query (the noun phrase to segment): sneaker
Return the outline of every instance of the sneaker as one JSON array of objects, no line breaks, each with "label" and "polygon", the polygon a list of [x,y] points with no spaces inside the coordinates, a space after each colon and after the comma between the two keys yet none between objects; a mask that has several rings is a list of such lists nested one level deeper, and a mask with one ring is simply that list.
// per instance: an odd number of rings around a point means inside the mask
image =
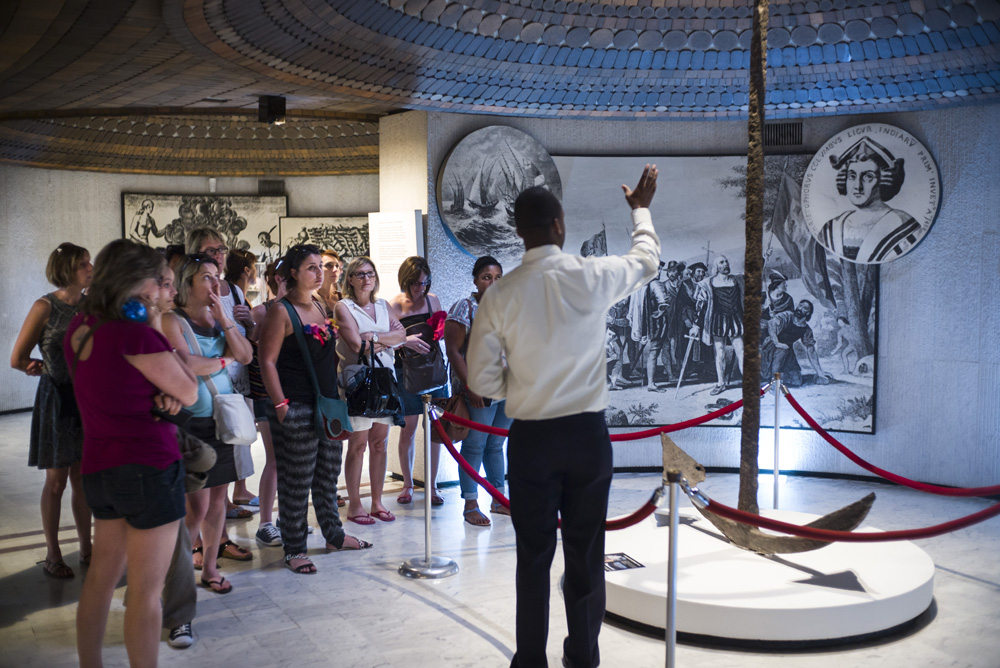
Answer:
[{"label": "sneaker", "polygon": [[[307,526],[307,534],[311,534],[310,535],[314,533],[314,528],[311,526]],[[275,525],[280,531],[280,515],[275,521]]]},{"label": "sneaker", "polygon": [[282,546],[281,532],[271,523],[269,522],[260,525],[256,533],[256,541],[263,546]]},{"label": "sneaker", "polygon": [[183,649],[190,647],[193,643],[192,624],[189,622],[180,625],[170,630],[168,641],[168,645],[174,648]]}]

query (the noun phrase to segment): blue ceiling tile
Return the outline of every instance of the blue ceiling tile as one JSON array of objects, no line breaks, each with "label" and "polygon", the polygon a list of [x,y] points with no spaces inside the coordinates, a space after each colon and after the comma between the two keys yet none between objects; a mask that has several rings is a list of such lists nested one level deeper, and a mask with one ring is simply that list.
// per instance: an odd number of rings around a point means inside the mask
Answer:
[{"label": "blue ceiling tile", "polygon": [[941,77],[937,79],[940,86],[943,91],[952,91],[956,88],[955,84],[951,78],[945,77]]},{"label": "blue ceiling tile", "polygon": [[822,46],[813,44],[808,47],[808,58],[811,64],[818,65],[824,63],[824,56]]},{"label": "blue ceiling tile", "polygon": [[875,41],[867,40],[862,43],[863,48],[866,61],[867,60],[877,60],[879,56]]},{"label": "blue ceiling tile", "polygon": [[858,62],[862,62],[867,59],[862,44],[857,42],[852,42],[848,45],[852,61]]},{"label": "blue ceiling tile", "polygon": [[908,96],[915,94],[913,86],[908,82],[901,82],[898,86],[901,95]]},{"label": "blue ceiling tile", "polygon": [[833,89],[829,88],[821,90],[821,96],[822,100],[827,102],[831,101],[835,98]]},{"label": "blue ceiling tile", "polygon": [[1000,28],[998,28],[995,22],[988,22],[990,23],[983,22],[982,28],[992,44],[1000,43]]},{"label": "blue ceiling tile", "polygon": [[824,44],[822,47],[822,55],[823,59],[822,62],[829,64],[833,64],[839,61],[836,47],[831,44]]},{"label": "blue ceiling tile", "polygon": [[718,52],[714,51],[706,51],[704,57],[703,69],[710,70],[714,70],[717,68]]},{"label": "blue ceiling tile", "polygon": [[969,28],[969,30],[976,43],[980,46],[986,46],[991,43],[989,38],[983,28],[978,25],[974,25]]},{"label": "blue ceiling tile", "polygon": [[[650,51],[642,51],[641,56],[639,60],[637,65],[638,69],[646,70],[650,69],[651,64],[653,60],[654,52]],[[630,69],[634,69],[631,66]]]},{"label": "blue ceiling tile", "polygon": [[847,89],[842,86],[838,86],[833,89],[834,98],[839,101],[847,101],[848,97]]},{"label": "blue ceiling tile", "polygon": [[850,85],[852,86],[848,86],[846,90],[848,99],[858,99],[861,97],[861,93],[859,87],[854,85]]},{"label": "blue ceiling tile", "polygon": [[875,96],[879,98],[884,98],[888,96],[887,91],[885,86],[881,84],[875,84],[872,88]]},{"label": "blue ceiling tile", "polygon": [[918,41],[915,37],[907,35],[907,36],[902,37],[903,48],[906,55],[913,56],[920,54],[920,48],[918,44]]},{"label": "blue ceiling tile", "polygon": [[729,69],[730,65],[731,54],[728,51],[718,52],[718,57],[716,67],[719,70],[725,70]]},{"label": "blue ceiling tile", "polygon": [[719,92],[714,90],[708,94],[707,105],[712,108],[717,108],[720,104],[721,100],[721,96]]},{"label": "blue ceiling tile", "polygon": [[810,64],[810,56],[809,49],[805,47],[796,47],[795,50],[796,57],[795,60],[796,64],[803,67]]},{"label": "blue ceiling tile", "polygon": [[622,50],[613,51],[609,51],[609,55],[613,53],[615,56],[611,66],[617,69],[624,69],[632,52],[623,48]]},{"label": "blue ceiling tile", "polygon": [[888,40],[882,39],[878,39],[875,43],[880,58],[885,59],[889,59],[893,56]]},{"label": "blue ceiling tile", "polygon": [[779,49],[769,49],[767,55],[768,66],[775,68],[779,68],[784,65],[781,50]]},{"label": "blue ceiling tile", "polygon": [[656,70],[661,69],[664,65],[665,61],[667,57],[667,52],[661,50],[657,50],[653,55],[651,69]]},{"label": "blue ceiling tile", "polygon": [[579,65],[581,57],[583,50],[578,48],[569,48],[569,54],[566,59],[566,63],[565,63],[567,67],[576,67]]},{"label": "blue ceiling tile", "polygon": [[601,69],[610,69],[614,68],[617,58],[619,52],[614,49],[610,49],[605,52],[603,60],[601,64]]},{"label": "blue ceiling tile", "polygon": [[[581,52],[577,66],[581,68],[589,67],[590,62],[595,54],[595,50],[586,48],[581,50]],[[575,53],[578,49],[574,49]]]},{"label": "blue ceiling tile", "polygon": [[800,89],[795,92],[794,101],[801,103],[804,103],[808,101],[815,95],[818,101],[819,95],[819,91],[815,89],[808,90]]},{"label": "blue ceiling tile", "polygon": [[747,103],[747,93],[742,91],[738,91],[733,93],[733,101],[737,106],[741,106]]},{"label": "blue ceiling tile", "polygon": [[956,31],[958,37],[962,45],[966,48],[971,48],[977,46],[976,41],[971,32],[968,28],[958,28]]},{"label": "blue ceiling tile", "polygon": [[688,92],[683,95],[682,105],[686,107],[690,107],[694,105],[695,95],[693,92]]},{"label": "blue ceiling tile", "polygon": [[928,34],[935,51],[940,53],[949,50],[949,47],[942,33],[938,32],[933,32]]},{"label": "blue ceiling tile", "polygon": [[594,68],[598,68],[602,67],[604,59],[606,52],[604,49],[592,49],[592,56],[589,62],[589,67]]},{"label": "blue ceiling tile", "polygon": [[962,48],[962,43],[957,34],[954,30],[948,30],[943,32],[943,36],[947,44],[950,49],[957,50]]},{"label": "blue ceiling tile", "polygon": [[875,94],[874,90],[872,86],[868,84],[861,86],[860,90],[862,99],[868,99],[872,98]]},{"label": "blue ceiling tile", "polygon": [[914,94],[919,95],[925,95],[928,91],[927,86],[921,81],[915,81],[911,84]]},{"label": "blue ceiling tile", "polygon": [[700,50],[692,52],[690,68],[693,70],[699,70],[703,69],[704,63],[705,52]]},{"label": "blue ceiling tile", "polygon": [[900,89],[898,85],[894,83],[889,83],[885,86],[888,97],[895,97],[900,95]]},{"label": "blue ceiling tile", "polygon": [[679,60],[679,53],[675,51],[667,51],[666,54],[665,62],[663,66],[666,69],[672,70],[677,69],[678,64]]},{"label": "blue ceiling tile", "polygon": [[937,79],[928,79],[925,83],[928,92],[934,93],[942,91],[942,87],[940,83]]},{"label": "blue ceiling tile", "polygon": [[889,40],[889,46],[893,57],[900,58],[905,56],[906,54],[902,39],[898,37],[891,37]]},{"label": "blue ceiling tile", "polygon": [[734,97],[732,93],[728,91],[723,91],[720,96],[720,104],[727,107],[733,105]]},{"label": "blue ceiling tile", "polygon": [[555,50],[555,55],[553,59],[552,64],[557,67],[560,67],[566,64],[571,52],[571,48],[563,46]]},{"label": "blue ceiling tile", "polygon": [[681,70],[685,70],[689,69],[692,57],[692,51],[684,50],[679,53],[678,58],[677,69]]},{"label": "blue ceiling tile", "polygon": [[681,106],[683,102],[683,94],[679,92],[675,92],[670,95],[670,99],[669,104],[672,106]]}]

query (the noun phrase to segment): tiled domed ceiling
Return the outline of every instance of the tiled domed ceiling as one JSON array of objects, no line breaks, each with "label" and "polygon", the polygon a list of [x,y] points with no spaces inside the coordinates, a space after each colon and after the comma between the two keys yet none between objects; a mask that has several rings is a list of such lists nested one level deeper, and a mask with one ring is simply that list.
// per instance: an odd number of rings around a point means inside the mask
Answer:
[{"label": "tiled domed ceiling", "polygon": [[[158,173],[273,174],[374,172],[377,168],[377,117],[394,111],[416,109],[558,118],[673,119],[738,119],[746,116],[751,0],[600,0],[588,3],[547,0],[45,0],[5,0],[0,3],[0,160],[34,165]],[[997,102],[1000,83],[1000,0],[811,0],[807,2],[774,1],[770,6],[767,114],[769,118],[927,109],[960,104]],[[257,95],[284,94],[296,131],[263,135],[256,120]],[[193,128],[188,136],[162,134],[165,126]],[[127,132],[116,122],[128,117]]]}]

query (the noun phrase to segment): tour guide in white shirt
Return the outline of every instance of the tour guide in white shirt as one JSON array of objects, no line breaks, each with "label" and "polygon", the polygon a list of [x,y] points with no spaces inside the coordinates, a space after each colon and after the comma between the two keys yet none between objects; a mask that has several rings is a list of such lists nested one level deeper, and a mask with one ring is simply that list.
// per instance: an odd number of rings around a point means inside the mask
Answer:
[{"label": "tour guide in white shirt", "polygon": [[539,186],[521,192],[513,207],[517,232],[527,248],[521,264],[484,294],[472,329],[467,357],[469,387],[479,395],[506,400],[506,413],[513,418],[508,444],[510,509],[517,540],[516,605],[516,648],[511,667],[547,667],[546,653],[551,563],[555,550],[558,517],[561,521],[565,568],[564,593],[568,630],[563,646],[563,665],[589,668],[599,665],[598,637],[605,609],[604,558],[604,529],[612,471],[612,451],[604,414],[607,403],[605,341],[605,316],[610,307],[656,276],[660,249],[648,209],[656,187],[657,169],[647,165],[634,191],[622,185],[633,218],[632,248],[623,256],[585,258],[564,253],[565,227],[562,207],[553,194]]}]

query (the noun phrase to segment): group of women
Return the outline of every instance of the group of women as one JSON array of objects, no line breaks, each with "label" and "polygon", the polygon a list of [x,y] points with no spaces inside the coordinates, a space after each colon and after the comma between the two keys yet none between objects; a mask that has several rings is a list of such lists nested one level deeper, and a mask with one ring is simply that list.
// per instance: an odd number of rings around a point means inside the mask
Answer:
[{"label": "group of women", "polygon": [[[394,350],[404,347],[419,357],[439,344],[424,323],[445,316],[431,288],[431,271],[423,257],[409,257],[399,270],[400,294],[388,301],[379,296],[380,278],[372,259],[356,257],[343,268],[338,254],[309,245],[292,246],[265,274],[273,298],[252,309],[245,298],[249,284],[256,279],[255,257],[245,251],[230,253],[219,233],[204,227],[189,233],[185,250],[167,259],[159,251],[129,240],[117,240],[104,247],[92,265],[87,250],[66,242],[52,252],[45,275],[57,289],[34,303],[13,349],[11,366],[40,378],[32,422],[29,464],[47,471],[41,504],[47,551],[42,568],[52,578],[72,578],[75,572],[63,559],[57,535],[63,490],[70,483],[82,566],[90,565],[77,612],[78,649],[82,666],[101,666],[101,646],[113,591],[129,564],[125,643],[132,665],[155,665],[161,624],[171,629],[171,645],[190,645],[195,592],[179,574],[200,568],[202,586],[221,595],[233,589],[219,570],[219,558],[250,559],[253,554],[228,539],[224,521],[232,509],[226,490],[253,472],[248,449],[218,439],[213,409],[216,394],[245,394],[251,401],[265,448],[265,465],[260,478],[258,543],[284,547],[284,564],[296,574],[318,571],[307,552],[309,494],[328,551],[362,550],[373,544],[345,532],[337,505],[346,505],[346,519],[362,526],[396,519],[383,500],[388,435],[393,418],[352,417],[346,447],[316,430],[316,391],[326,397],[344,396],[337,380],[340,370],[358,363],[363,347],[389,368],[394,368]],[[450,391],[462,393],[473,420],[500,427],[510,426],[501,402],[490,402],[467,389],[464,355],[479,299],[503,271],[496,259],[483,257],[474,264],[472,294],[453,305],[445,318],[444,339],[451,370]],[[472,431],[463,444],[462,455],[498,489],[504,488],[503,438]],[[406,418],[399,439],[399,458],[404,480],[397,504],[412,504],[414,437],[423,400],[403,386],[399,394]],[[187,493],[178,429],[214,450],[215,462],[198,490]],[[479,510],[476,482],[460,472],[466,522],[487,527],[491,520]],[[363,507],[360,488],[365,451],[369,454],[370,506]],[[336,495],[343,464],[348,499]],[[426,485],[435,506],[444,502],[435,484]],[[280,529],[271,521],[276,495],[280,508]],[[235,489],[234,499],[249,495],[244,484]],[[431,455],[436,479],[438,448]],[[42,359],[30,357],[37,345]],[[448,396],[443,386],[433,396]]]}]

